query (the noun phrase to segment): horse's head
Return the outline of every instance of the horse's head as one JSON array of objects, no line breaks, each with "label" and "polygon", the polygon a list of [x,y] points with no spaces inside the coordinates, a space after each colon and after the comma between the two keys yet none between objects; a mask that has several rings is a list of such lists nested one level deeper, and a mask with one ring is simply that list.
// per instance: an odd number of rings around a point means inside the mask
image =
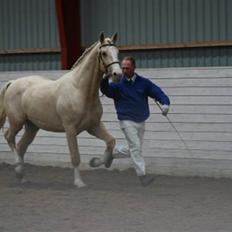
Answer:
[{"label": "horse's head", "polygon": [[103,71],[104,69],[104,73],[111,78],[113,82],[116,82],[120,80],[122,73],[120,66],[120,61],[119,63],[118,55],[119,51],[115,43],[117,39],[117,35],[116,33],[110,38],[105,38],[104,34],[102,33],[101,32],[99,40],[100,42],[99,50],[99,54],[100,64]]}]

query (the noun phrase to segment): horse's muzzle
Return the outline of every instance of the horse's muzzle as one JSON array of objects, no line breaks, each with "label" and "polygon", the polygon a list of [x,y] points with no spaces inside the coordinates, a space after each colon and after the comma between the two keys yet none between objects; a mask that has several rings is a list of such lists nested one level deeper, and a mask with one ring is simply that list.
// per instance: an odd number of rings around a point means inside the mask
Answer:
[{"label": "horse's muzzle", "polygon": [[120,66],[115,64],[112,68],[111,73],[111,78],[113,82],[119,82],[121,79],[122,75],[122,71],[120,67]]}]

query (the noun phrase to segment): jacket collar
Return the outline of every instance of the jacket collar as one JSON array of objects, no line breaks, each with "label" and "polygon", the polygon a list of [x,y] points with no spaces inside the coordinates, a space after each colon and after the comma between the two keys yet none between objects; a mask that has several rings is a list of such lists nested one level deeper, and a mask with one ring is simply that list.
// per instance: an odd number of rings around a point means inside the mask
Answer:
[{"label": "jacket collar", "polygon": [[133,84],[138,76],[135,72],[132,78],[127,78],[124,74],[122,81],[123,79],[123,82],[131,83],[132,82]]}]

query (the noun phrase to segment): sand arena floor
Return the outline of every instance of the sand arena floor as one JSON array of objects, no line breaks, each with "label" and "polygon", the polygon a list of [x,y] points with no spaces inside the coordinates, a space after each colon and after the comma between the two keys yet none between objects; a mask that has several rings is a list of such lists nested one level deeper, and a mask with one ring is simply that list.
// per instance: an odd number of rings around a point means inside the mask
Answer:
[{"label": "sand arena floor", "polygon": [[0,232],[69,232],[154,232],[158,231],[165,232],[173,231],[178,232],[186,231],[197,232],[232,231],[232,179],[194,178],[157,176],[154,184],[148,187],[141,187],[132,168],[122,172],[102,169],[87,171],[82,171],[82,176],[88,187],[81,189],[75,188],[72,183],[73,179],[72,170],[68,168],[57,168],[26,165],[26,173],[29,183],[22,185],[18,184],[14,175],[13,166],[5,164],[0,164]]}]

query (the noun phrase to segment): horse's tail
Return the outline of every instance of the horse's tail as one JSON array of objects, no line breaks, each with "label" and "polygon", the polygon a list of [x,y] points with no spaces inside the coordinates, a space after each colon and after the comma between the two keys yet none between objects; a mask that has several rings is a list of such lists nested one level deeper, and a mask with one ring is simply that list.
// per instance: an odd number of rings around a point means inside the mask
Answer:
[{"label": "horse's tail", "polygon": [[6,83],[0,91],[0,128],[2,128],[5,122],[6,118],[5,108],[4,103],[4,99],[5,93],[8,87],[11,85],[12,81],[10,81]]}]

